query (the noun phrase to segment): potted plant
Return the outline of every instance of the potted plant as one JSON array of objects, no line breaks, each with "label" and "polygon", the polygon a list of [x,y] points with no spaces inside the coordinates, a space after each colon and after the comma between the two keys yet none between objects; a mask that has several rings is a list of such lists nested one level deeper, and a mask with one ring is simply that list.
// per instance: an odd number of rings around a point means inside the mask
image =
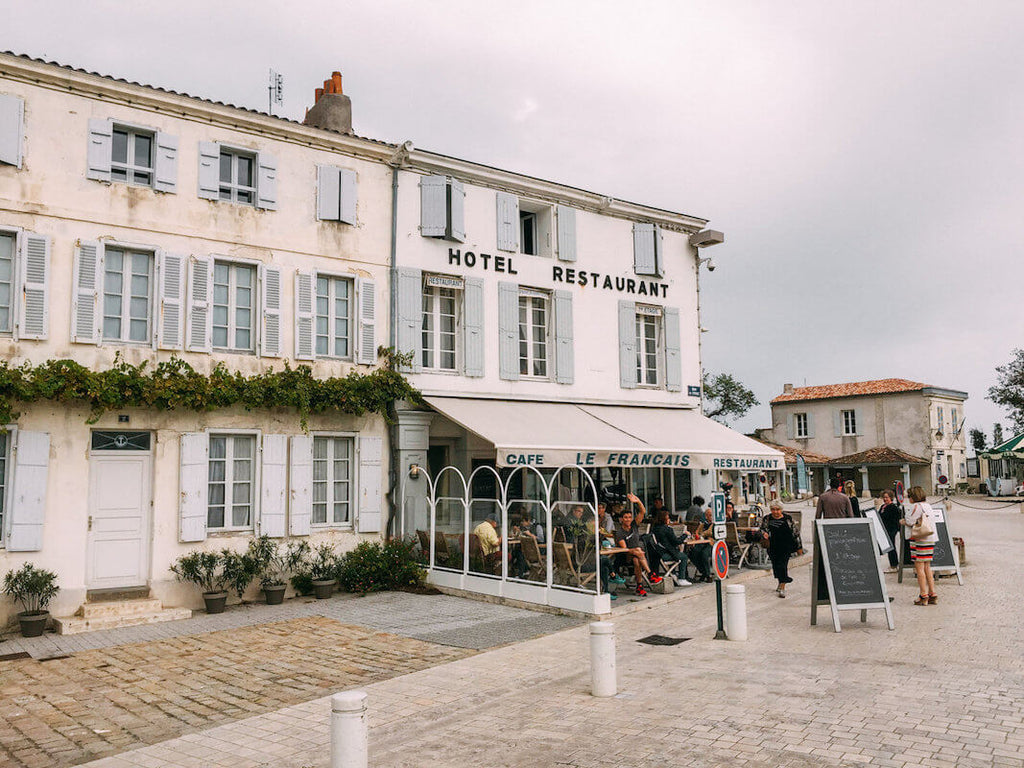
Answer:
[{"label": "potted plant", "polygon": [[22,637],[37,637],[43,634],[50,616],[47,607],[59,590],[56,581],[57,577],[55,573],[37,568],[32,563],[26,563],[20,569],[9,571],[4,577],[3,592],[22,605],[24,610],[18,614]]},{"label": "potted plant", "polygon": [[227,598],[222,560],[218,553],[196,550],[180,557],[170,566],[179,581],[192,583],[201,589],[208,615],[224,612]]},{"label": "potted plant", "polygon": [[284,548],[268,536],[264,535],[250,541],[247,554],[256,567],[256,574],[264,591],[267,605],[277,605],[283,602],[288,575],[301,569],[309,553],[309,544],[305,541],[292,541]]},{"label": "potted plant", "polygon": [[248,554],[237,552],[226,548],[221,551],[220,557],[222,565],[225,586],[230,590],[236,592],[240,601],[258,572],[258,566]]},{"label": "potted plant", "polygon": [[325,599],[331,596],[336,579],[336,572],[338,564],[338,558],[331,543],[325,542],[317,546],[313,551],[308,563],[308,570],[312,583],[316,599]]}]

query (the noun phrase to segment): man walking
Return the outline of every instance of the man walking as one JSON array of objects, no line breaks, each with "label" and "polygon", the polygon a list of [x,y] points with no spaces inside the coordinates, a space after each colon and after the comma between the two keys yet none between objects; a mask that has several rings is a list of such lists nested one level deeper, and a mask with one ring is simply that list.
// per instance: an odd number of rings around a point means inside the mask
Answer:
[{"label": "man walking", "polygon": [[853,518],[854,514],[850,499],[842,490],[842,479],[838,475],[831,478],[829,490],[820,495],[817,503],[815,519]]}]

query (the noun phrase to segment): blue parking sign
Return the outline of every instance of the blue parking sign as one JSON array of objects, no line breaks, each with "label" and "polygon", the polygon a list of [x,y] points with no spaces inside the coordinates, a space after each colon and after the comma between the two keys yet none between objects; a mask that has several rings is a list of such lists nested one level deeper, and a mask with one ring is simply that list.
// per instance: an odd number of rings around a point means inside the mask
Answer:
[{"label": "blue parking sign", "polygon": [[718,524],[724,524],[726,521],[726,501],[724,493],[717,492],[712,494],[713,523]]}]

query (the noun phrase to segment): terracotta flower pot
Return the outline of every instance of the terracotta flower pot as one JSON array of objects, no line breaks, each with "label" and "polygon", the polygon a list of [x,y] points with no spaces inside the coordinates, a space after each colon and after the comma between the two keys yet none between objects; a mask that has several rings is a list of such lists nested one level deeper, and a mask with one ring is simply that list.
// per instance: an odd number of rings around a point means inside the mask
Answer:
[{"label": "terracotta flower pot", "polygon": [[275,584],[264,587],[264,591],[267,605],[279,605],[283,603],[285,592],[287,588],[285,584]]},{"label": "terracotta flower pot", "polygon": [[314,580],[312,582],[316,599],[326,599],[331,597],[335,582],[334,578],[329,580]]},{"label": "terracotta flower pot", "polygon": [[22,637],[37,637],[42,636],[46,628],[50,615],[48,611],[37,611],[31,612],[27,611],[18,613],[18,617],[21,630]]},{"label": "terracotta flower pot", "polygon": [[215,614],[224,612],[228,595],[226,592],[210,592],[202,594],[206,607],[207,614]]}]

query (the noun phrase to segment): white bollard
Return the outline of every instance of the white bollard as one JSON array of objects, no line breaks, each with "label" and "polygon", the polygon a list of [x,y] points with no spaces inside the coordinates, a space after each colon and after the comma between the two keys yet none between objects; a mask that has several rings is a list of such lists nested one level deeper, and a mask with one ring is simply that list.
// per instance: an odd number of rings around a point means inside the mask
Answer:
[{"label": "white bollard", "polygon": [[367,693],[360,691],[348,691],[333,695],[331,699],[332,712],[331,717],[331,768],[368,768],[368,748],[366,706]]},{"label": "white bollard", "polygon": [[611,697],[616,695],[617,690],[614,624],[607,622],[594,622],[589,625],[590,629],[590,645],[592,684],[592,695],[596,697]]},{"label": "white bollard", "polygon": [[726,633],[729,640],[740,641],[747,641],[747,622],[745,596],[745,586],[738,584],[726,586]]}]

